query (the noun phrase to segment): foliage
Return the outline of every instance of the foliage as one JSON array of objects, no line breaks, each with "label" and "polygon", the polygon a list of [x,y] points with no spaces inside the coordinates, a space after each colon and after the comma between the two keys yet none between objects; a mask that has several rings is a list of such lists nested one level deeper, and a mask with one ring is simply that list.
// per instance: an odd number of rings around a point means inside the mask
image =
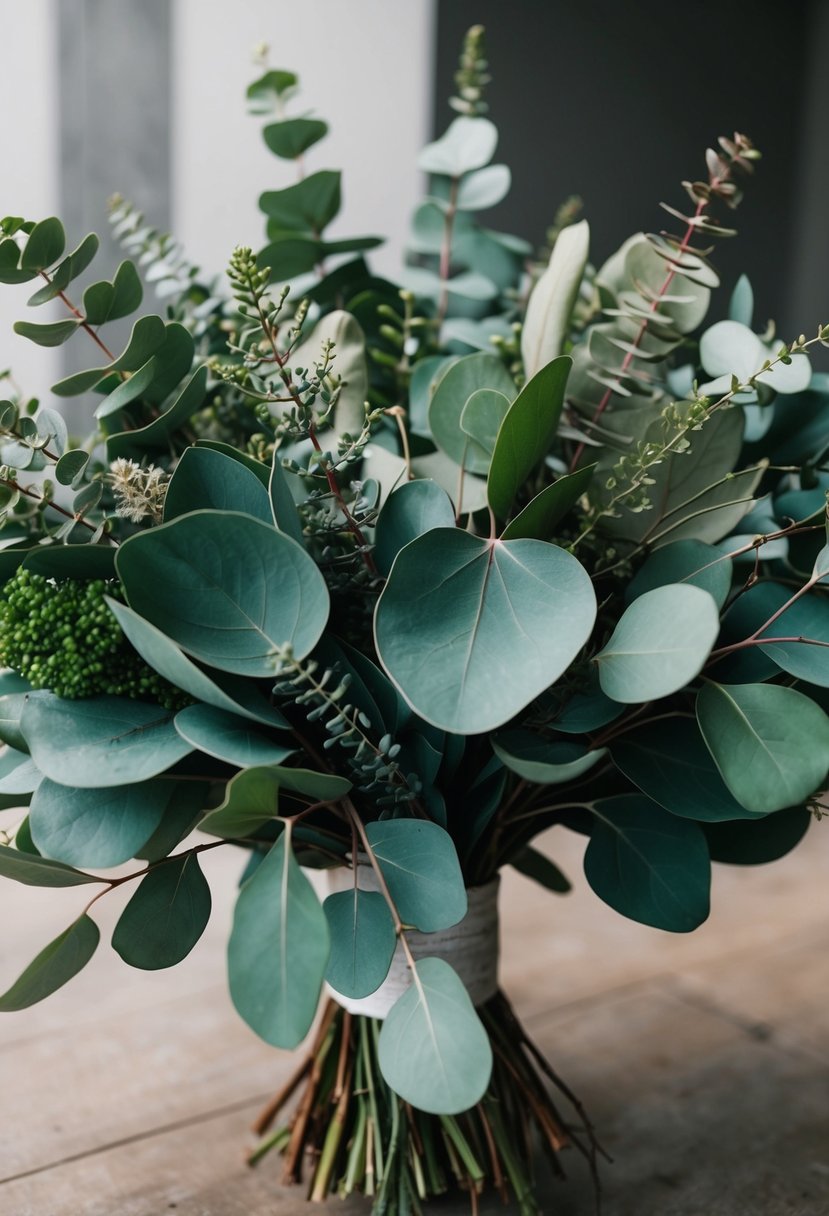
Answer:
[{"label": "foliage", "polygon": [[[538,262],[525,242],[485,228],[476,219],[510,189],[509,169],[493,162],[499,132],[484,110],[488,67],[479,28],[464,43],[451,125],[420,156],[429,194],[416,211],[401,286],[373,277],[364,256],[378,240],[329,234],[340,205],[340,173],[304,167],[327,124],[286,109],[299,84],[294,73],[266,67],[247,95],[274,156],[292,162],[299,180],[261,195],[268,243],[232,252],[225,290],[120,200],[112,219],[132,257],[73,301],[68,292],[98,252],[93,234],[69,253],[59,219],[0,221],[0,282],[33,284],[32,306],[62,303],[64,318],[15,328],[41,346],[87,341],[92,366],[51,386],[55,397],[94,393],[92,432],[80,443],[69,438],[59,410],[18,395],[0,404],[1,619],[0,736],[8,743],[1,797],[31,802],[30,814],[0,844],[0,873],[35,886],[102,885],[73,926],[42,952],[0,1002],[21,1009],[71,978],[92,956],[98,937],[88,907],[119,884],[139,879],[111,940],[125,962],[144,968],[174,965],[198,943],[211,903],[197,853],[234,845],[249,857],[229,947],[229,987],[239,1013],[268,1042],[293,1047],[309,1032],[325,977],[342,992],[362,997],[380,986],[399,941],[414,981],[359,1059],[377,1078],[389,1150],[404,1101],[448,1120],[473,1106],[502,1148],[511,1141],[487,1095],[500,1080],[491,1047],[509,1024],[505,1010],[475,1010],[449,963],[410,953],[413,930],[429,935],[464,918],[467,888],[488,882],[508,863],[560,893],[570,884],[530,841],[552,823],[588,834],[584,874],[596,893],[621,914],[668,931],[689,932],[707,917],[712,857],[744,865],[781,855],[802,837],[829,770],[826,496],[829,488],[829,378],[811,370],[810,350],[829,339],[829,326],[788,343],[753,331],[751,284],[741,278],[726,309],[707,320],[718,279],[699,240],[728,235],[714,211],[735,208],[758,153],[740,133],[706,153],[706,179],[684,184],[694,206],[677,236],[635,234],[597,271],[589,264],[589,225],[567,204]],[[360,854],[376,870],[378,891],[337,893],[321,905],[301,866],[356,865]],[[478,1183],[458,1121],[441,1124],[450,1156]],[[119,355],[105,345],[108,321],[135,316],[130,340]],[[144,313],[141,270],[161,290],[166,314]],[[351,1034],[342,1018],[320,1031],[320,1052]],[[148,863],[120,877],[91,874],[133,857]],[[340,1147],[319,1163],[323,1196]],[[187,841],[197,825],[215,840]]]}]

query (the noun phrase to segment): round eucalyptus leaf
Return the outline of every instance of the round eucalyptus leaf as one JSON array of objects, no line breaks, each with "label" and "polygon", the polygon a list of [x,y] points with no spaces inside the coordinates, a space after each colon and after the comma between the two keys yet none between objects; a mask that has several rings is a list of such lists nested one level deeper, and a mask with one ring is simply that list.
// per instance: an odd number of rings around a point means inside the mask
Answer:
[{"label": "round eucalyptus leaf", "polygon": [[801,804],[821,787],[829,770],[829,717],[814,701],[794,689],[768,684],[722,685],[709,682],[704,685],[697,698],[697,716],[704,739],[726,784],[736,799],[749,810],[759,814],[777,811]]},{"label": "round eucalyptus leaf", "polygon": [[104,868],[118,865],[134,857],[158,827],[175,789],[175,782],[163,780],[111,787],[74,788],[46,779],[41,782],[32,800],[29,821],[32,840],[42,855],[74,866]]},{"label": "round eucalyptus leaf", "polygon": [[708,917],[710,892],[710,862],[705,837],[698,825],[688,820],[672,816],[643,795],[631,794],[599,800],[594,807],[594,824],[584,861],[585,876],[596,894],[617,911],[635,921],[673,932],[690,932]]},{"label": "round eucalyptus leaf", "polygon": [[175,717],[175,728],[182,738],[199,751],[240,768],[278,764],[292,755],[295,749],[284,746],[254,727],[250,720],[210,705],[196,704],[180,710]]},{"label": "round eucalyptus leaf", "polygon": [[428,408],[428,422],[434,442],[459,466],[474,474],[485,474],[489,468],[492,453],[479,444],[462,429],[461,420],[465,406],[471,395],[482,388],[497,392],[512,400],[515,390],[512,378],[497,355],[477,353],[460,358],[448,368],[437,383]]},{"label": "round eucalyptus leaf", "polygon": [[[761,651],[783,671],[821,687],[829,688],[829,601],[824,594],[812,592],[802,596],[789,606],[760,637],[790,637],[798,640],[760,645]],[[781,605],[791,599],[790,589],[780,586]]]},{"label": "round eucalyptus leaf", "polygon": [[146,970],[155,970],[174,966],[185,958],[197,943],[207,925],[211,910],[211,892],[195,854],[184,853],[155,866],[141,881],[117,922],[112,938],[112,946],[127,965]]},{"label": "round eucalyptus leaf", "polygon": [[560,548],[536,540],[488,541],[457,529],[434,529],[411,543],[398,555],[375,613],[375,636],[378,654],[385,669],[408,703],[428,722],[456,734],[476,734],[502,726],[563,674],[590,636],[597,607],[591,581],[578,561]]},{"label": "round eucalyptus leaf", "polygon": [[0,996],[0,1012],[18,1011],[29,1007],[49,996],[72,978],[89,962],[97,947],[101,935],[96,925],[85,913],[65,931],[44,948],[8,990]]},{"label": "round eucalyptus leaf", "polygon": [[791,851],[803,838],[813,821],[813,815],[805,808],[791,808],[762,817],[762,822],[738,821],[705,824],[703,829],[707,838],[712,861],[733,865],[751,865],[766,864],[779,859]]},{"label": "round eucalyptus leaf", "polygon": [[711,595],[719,609],[725,603],[731,587],[732,561],[717,549],[699,540],[687,539],[672,542],[652,553],[640,568],[626,589],[626,599],[630,602],[648,591],[672,583],[681,584],[686,583],[700,587]]},{"label": "round eucalyptus leaf", "polygon": [[237,899],[228,951],[228,971],[230,994],[237,1011],[255,1033],[273,1046],[294,1049],[308,1032],[316,1012],[329,955],[329,934],[326,918],[315,893],[293,856],[288,831],[284,831],[249,879],[243,885]]},{"label": "round eucalyptus leaf", "polygon": [[462,874],[452,837],[438,825],[427,820],[400,818],[373,822],[366,825],[366,833],[373,852],[403,922],[426,933],[448,928],[460,922],[467,913],[467,898]]},{"label": "round eucalyptus leaf", "polygon": [[490,161],[497,145],[498,133],[494,124],[487,118],[460,116],[452,122],[442,137],[425,147],[418,158],[418,167],[421,171],[446,176],[457,177],[482,167]]},{"label": "round eucalyptus leaf", "polygon": [[687,584],[670,584],[644,593],[630,604],[621,617],[608,643],[596,657],[602,690],[614,700],[626,704],[641,703],[667,696],[681,689],[699,674],[716,640],[719,630],[719,614],[712,597],[698,587]]},{"label": "round eucalyptus leaf", "polygon": [[379,571],[387,575],[399,551],[411,541],[434,528],[452,528],[455,522],[454,510],[447,494],[437,483],[428,478],[403,483],[389,496],[378,517],[376,526],[374,555]]},{"label": "round eucalyptus leaf", "polygon": [[329,598],[325,582],[313,560],[298,543],[262,521],[234,512],[198,511],[131,537],[120,546],[115,563],[131,607],[192,655],[221,670],[256,676],[273,675],[283,647],[290,645],[298,659],[307,655],[320,638],[328,616]]},{"label": "round eucalyptus leaf", "polygon": [[272,520],[271,505],[268,493],[257,477],[242,464],[218,451],[207,448],[190,446],[182,454],[168,486],[164,502],[164,521],[168,522],[182,515],[202,508],[243,512],[270,524]]},{"label": "round eucalyptus leaf", "polygon": [[417,1109],[434,1114],[453,1115],[467,1110],[478,1103],[488,1087],[492,1069],[492,1051],[489,1038],[460,979],[449,964],[439,958],[424,958],[416,963],[412,986],[398,999],[383,1023],[379,1044],[379,1065],[384,1078],[393,1091]]},{"label": "round eucalyptus leaf", "polygon": [[461,430],[480,447],[492,457],[498,432],[510,406],[510,400],[506,395],[491,389],[479,389],[469,397],[463,409],[460,420]]},{"label": "round eucalyptus leaf", "polygon": [[525,780],[539,784],[562,784],[575,779],[591,769],[607,752],[606,748],[589,750],[581,744],[569,740],[557,741],[547,741],[528,731],[511,729],[492,739],[493,750],[507,768],[516,773]]},{"label": "round eucalyptus leaf", "polygon": [[700,358],[703,368],[711,376],[736,375],[743,383],[760,370],[768,355],[763,343],[748,327],[732,320],[716,322],[702,334],[700,341]]},{"label": "round eucalyptus leaf", "polygon": [[176,732],[171,715],[158,706],[125,698],[105,696],[73,701],[65,700],[46,691],[28,694],[20,725],[33,759],[45,776],[58,783],[91,789],[142,782],[163,772],[191,752],[192,748]]},{"label": "round eucalyptus leaf", "polygon": [[331,940],[331,952],[325,979],[334,990],[349,998],[360,999],[376,991],[387,976],[396,947],[397,939],[389,908],[383,895],[377,892],[364,891],[355,887],[350,890],[332,894],[323,903]]},{"label": "round eucalyptus leaf", "polygon": [[511,172],[507,165],[495,164],[469,173],[462,178],[457,193],[456,205],[459,210],[477,211],[495,206],[504,198],[509,191],[511,183]]}]

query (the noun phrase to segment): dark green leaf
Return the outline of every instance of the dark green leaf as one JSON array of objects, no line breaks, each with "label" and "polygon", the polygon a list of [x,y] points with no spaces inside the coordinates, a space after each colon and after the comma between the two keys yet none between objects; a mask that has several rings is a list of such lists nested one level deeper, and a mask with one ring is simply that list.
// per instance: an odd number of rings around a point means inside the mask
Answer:
[{"label": "dark green leaf", "polygon": [[432,480],[423,479],[404,483],[388,497],[377,519],[375,539],[375,560],[381,574],[387,575],[398,553],[406,544],[434,528],[454,528],[455,519],[453,507],[447,493]]},{"label": "dark green leaf", "polygon": [[504,732],[492,739],[493,750],[507,768],[516,773],[525,780],[538,784],[562,784],[577,778],[589,770],[608,753],[606,748],[590,750],[581,744],[571,741],[548,741],[526,730],[515,729]]},{"label": "dark green leaf", "polygon": [[45,269],[59,260],[65,250],[65,233],[61,221],[56,217],[50,217],[36,224],[30,233],[20,260],[21,269],[39,271]]},{"label": "dark green leaf", "polygon": [[257,262],[260,267],[269,267],[271,271],[271,280],[275,282],[283,282],[313,271],[324,255],[322,243],[314,239],[297,237],[291,234],[281,234],[278,238],[274,236],[270,243],[257,255]]},{"label": "dark green leaf", "polygon": [[29,1007],[49,996],[76,975],[89,962],[97,947],[100,937],[98,928],[87,915],[82,915],[73,925],[48,945],[31,963],[7,992],[0,997],[0,1012],[18,1011]]},{"label": "dark green leaf", "polygon": [[436,824],[426,820],[400,818],[369,823],[365,827],[369,842],[403,922],[427,933],[451,927],[463,919],[467,911],[467,897],[455,847],[450,836]]},{"label": "dark green leaf", "polygon": [[89,460],[89,454],[79,449],[74,449],[64,453],[57,462],[55,468],[55,477],[59,484],[69,486],[85,468]]},{"label": "dark green leaf", "polygon": [[632,794],[599,800],[594,807],[595,822],[584,860],[585,876],[596,894],[622,915],[651,926],[675,932],[688,932],[698,927],[709,914],[710,864],[705,837],[697,824],[671,815],[642,795]]},{"label": "dark green leaf", "polygon": [[210,705],[197,704],[186,707],[176,714],[175,727],[179,734],[197,750],[240,768],[248,768],[256,766],[278,765],[294,753],[294,748],[284,746],[253,727],[248,719]]},{"label": "dark green leaf", "polygon": [[65,887],[98,882],[102,881],[95,876],[83,873],[67,865],[7,846],[0,845],[0,876],[12,879],[26,885],[48,887]]},{"label": "dark green leaf", "polygon": [[317,238],[340,210],[340,172],[324,170],[309,175],[293,185],[279,191],[267,191],[260,196],[259,205],[276,227]]},{"label": "dark green leaf", "polygon": [[559,894],[565,894],[572,890],[572,884],[553,861],[547,856],[531,846],[526,846],[510,859],[510,863],[517,871],[530,878],[547,889]]},{"label": "dark green leaf", "polygon": [[303,118],[294,118],[267,125],[263,130],[263,136],[268,147],[274,154],[283,159],[295,159],[326,135],[328,128],[326,123],[320,120]]},{"label": "dark green leaf", "polygon": [[514,517],[502,532],[502,540],[510,540],[524,538],[534,538],[540,540],[552,540],[556,526],[567,514],[586,491],[596,468],[594,464],[585,466],[570,474],[565,475],[536,495],[518,515]]},{"label": "dark green leaf", "polygon": [[712,546],[695,539],[674,541],[662,547],[649,556],[626,589],[626,599],[630,601],[655,588],[674,583],[687,583],[700,587],[711,595],[720,609],[725,602],[731,588],[732,564],[730,558]]},{"label": "dark green leaf", "polygon": [[316,1011],[329,956],[329,936],[326,918],[312,887],[295,860],[290,843],[290,831],[286,829],[243,887],[237,900],[228,951],[228,972],[231,997],[239,1014],[257,1034],[272,1045],[290,1049],[297,1047],[309,1029]]},{"label": "dark green leaf", "polygon": [[13,328],[15,333],[32,341],[41,347],[55,347],[61,345],[71,337],[80,325],[79,321],[72,319],[68,319],[48,324],[39,324],[22,321],[15,322]]},{"label": "dark green leaf", "polygon": [[126,963],[139,969],[154,970],[174,966],[185,958],[197,943],[207,925],[211,910],[210,889],[194,854],[187,853],[159,864],[147,874],[124,909],[112,935],[112,946]]},{"label": "dark green leaf", "polygon": [[146,363],[162,346],[165,340],[166,328],[161,318],[154,314],[137,319],[128,344],[121,356],[112,364],[77,373],[62,380],[52,386],[52,391],[58,396],[73,396],[93,388],[110,373],[118,371],[134,372]]},{"label": "dark green leaf", "polygon": [[132,313],[140,306],[143,296],[143,286],[133,263],[125,260],[119,266],[112,282],[102,281],[92,284],[85,289],[83,297],[83,309],[88,324],[97,327],[109,321],[119,319]]},{"label": "dark green leaf", "polygon": [[169,522],[177,517],[202,508],[242,512],[270,524],[272,520],[271,505],[267,491],[255,475],[242,464],[219,452],[204,448],[190,446],[186,449],[178,463],[166,493],[164,508],[164,521]]},{"label": "dark green leaf", "polygon": [[145,427],[109,436],[107,440],[107,452],[110,459],[121,457],[140,457],[148,450],[159,449],[166,450],[169,445],[169,436],[176,432],[202,405],[206,392],[207,368],[203,365],[196,370],[169,407]]},{"label": "dark green leaf", "polygon": [[719,823],[707,823],[703,825],[708,842],[711,859],[717,862],[739,865],[751,865],[764,864],[780,859],[793,849],[804,837],[813,819],[811,813],[804,808],[792,808],[768,815],[761,822],[735,821]]},{"label": "dark green leaf", "polygon": [[389,907],[381,893],[361,890],[355,886],[351,889],[330,895],[324,902],[323,909],[327,920],[331,942],[331,953],[325,978],[336,991],[349,998],[360,999],[376,991],[387,977],[397,942]]},{"label": "dark green leaf", "polygon": [[156,356],[152,356],[145,364],[126,379],[122,380],[113,391],[102,400],[95,410],[95,417],[100,420],[111,416],[123,410],[127,405],[144,396],[158,373],[158,362]]},{"label": "dark green leaf", "polygon": [[119,865],[133,857],[158,827],[175,787],[173,782],[162,780],[94,789],[74,788],[46,779],[41,782],[33,798],[29,817],[32,839],[42,855],[70,865],[103,868]]},{"label": "dark green leaf", "polygon": [[487,486],[490,506],[499,519],[507,519],[518,490],[524,485],[529,475],[549,452],[558,428],[564,401],[564,394],[572,360],[566,356],[561,356],[545,366],[525,385],[507,413],[498,435],[489,472]]},{"label": "dark green leaf", "polygon": [[[805,640],[780,643],[770,643],[760,647],[763,653],[785,672],[824,688],[829,687],[829,601],[824,594],[813,592],[803,596],[786,609],[760,637],[791,637]],[[781,606],[791,599],[792,592],[789,588],[779,587]],[[824,643],[820,645],[809,644],[806,639]]]}]

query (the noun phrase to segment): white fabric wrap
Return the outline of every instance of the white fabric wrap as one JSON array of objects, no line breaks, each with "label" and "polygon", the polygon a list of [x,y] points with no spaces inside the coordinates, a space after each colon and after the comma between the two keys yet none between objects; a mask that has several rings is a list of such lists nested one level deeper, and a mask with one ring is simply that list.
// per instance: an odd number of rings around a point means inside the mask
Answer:
[{"label": "white fabric wrap", "polygon": [[[440,957],[453,967],[464,984],[474,1005],[481,1005],[496,993],[498,985],[499,933],[498,902],[499,877],[485,885],[468,889],[468,912],[460,923],[448,929],[427,934],[409,930],[406,936],[414,958]],[[352,999],[326,985],[329,994],[343,1007],[352,1013],[379,1019],[385,1018],[397,1000],[411,986],[411,975],[402,946],[398,942],[387,978],[373,994],[361,999]],[[329,894],[350,889],[354,880],[353,872],[345,867],[325,871]],[[369,891],[379,890],[375,872],[369,864],[359,864],[357,872],[358,888]]]}]

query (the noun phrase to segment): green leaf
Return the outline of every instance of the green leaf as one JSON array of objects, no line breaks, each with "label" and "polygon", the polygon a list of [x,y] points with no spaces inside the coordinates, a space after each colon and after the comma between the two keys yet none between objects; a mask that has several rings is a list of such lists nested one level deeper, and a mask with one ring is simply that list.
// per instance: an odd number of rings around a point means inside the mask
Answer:
[{"label": "green leaf", "polygon": [[762,814],[798,805],[820,789],[829,768],[829,718],[815,702],[795,689],[765,684],[721,685],[710,682],[704,685],[697,698],[697,716],[704,739],[726,784],[734,796],[747,810]]},{"label": "green leaf", "polygon": [[325,582],[317,567],[301,546],[269,525],[246,515],[230,512],[198,511],[129,538],[119,549],[115,564],[130,605],[137,613],[164,630],[183,650],[221,670],[256,676],[273,675],[279,655],[288,644],[299,660],[309,653],[320,638],[328,617],[329,599]]},{"label": "green leaf", "polygon": [[424,479],[404,483],[388,497],[377,519],[374,556],[379,572],[387,576],[399,551],[411,541],[435,528],[454,528],[455,519],[453,507],[447,493],[432,480]]},{"label": "green leaf", "polygon": [[498,432],[510,407],[510,400],[505,394],[489,389],[478,389],[468,398],[461,414],[460,423],[462,431],[491,457],[494,450]]},{"label": "green leaf", "polygon": [[128,316],[140,306],[143,296],[143,289],[141,281],[134,264],[129,261],[124,261],[119,266],[112,282],[102,281],[92,284],[85,289],[83,296],[83,309],[87,323],[95,327],[101,326],[107,322]]},{"label": "green leaf", "polygon": [[111,416],[123,410],[129,404],[143,396],[153,382],[158,372],[158,361],[156,356],[152,356],[145,364],[126,379],[121,381],[114,390],[103,399],[95,410],[95,417],[100,420]]},{"label": "green leaf", "polygon": [[247,87],[246,94],[249,105],[249,112],[253,114],[269,114],[279,111],[283,100],[294,92],[298,84],[298,78],[295,73],[282,70],[269,70]]},{"label": "green leaf", "polygon": [[349,998],[360,999],[376,991],[386,979],[396,947],[397,940],[390,911],[383,895],[377,892],[359,890],[356,886],[349,890],[330,895],[323,904],[331,941],[331,953],[325,978],[334,990]]},{"label": "green leaf", "polygon": [[48,887],[65,887],[91,883],[99,883],[103,880],[93,875],[82,873],[69,866],[0,844],[0,876],[12,879],[26,885]]},{"label": "green leaf", "polygon": [[287,481],[287,476],[282,466],[279,448],[274,449],[268,486],[271,513],[274,525],[281,531],[301,545],[305,544],[301,523],[294,500]]},{"label": "green leaf", "polygon": [[19,284],[31,281],[36,277],[37,272],[33,270],[19,269],[21,251],[16,241],[11,238],[0,240],[0,282],[7,284]]},{"label": "green leaf", "polygon": [[525,780],[538,784],[562,784],[577,778],[589,770],[608,753],[606,748],[589,750],[582,744],[570,741],[547,741],[529,731],[516,729],[504,732],[492,739],[493,750],[507,768],[516,773]]},{"label": "green leaf", "polygon": [[107,544],[54,544],[35,548],[26,556],[25,563],[26,568],[50,578],[113,578],[115,572],[114,563],[115,549]]},{"label": "green leaf", "polygon": [[56,217],[50,217],[36,224],[30,233],[20,260],[21,269],[31,271],[40,271],[54,264],[63,254],[65,247],[65,232],[61,221]]},{"label": "green leaf", "polygon": [[291,353],[292,367],[312,368],[320,360],[323,343],[334,342],[334,358],[333,373],[342,379],[333,418],[333,431],[339,437],[346,433],[354,437],[360,435],[365,419],[365,405],[368,395],[368,376],[364,332],[357,320],[349,313],[341,309],[336,309],[322,317],[299,347]]},{"label": "green leaf", "polygon": [[710,594],[719,608],[723,607],[731,588],[732,561],[719,550],[699,540],[687,539],[672,542],[652,553],[638,571],[625,591],[626,599],[630,601],[655,588],[674,583],[687,583],[700,587]]},{"label": "green leaf", "polygon": [[487,209],[496,205],[504,198],[509,191],[511,183],[511,174],[507,165],[497,164],[476,170],[463,177],[458,188],[456,204],[458,210],[474,211]]},{"label": "green leaf", "polygon": [[635,921],[673,932],[688,932],[698,927],[709,915],[710,863],[704,834],[697,824],[668,814],[642,795],[632,794],[599,800],[594,809],[595,822],[584,860],[585,875],[594,892],[615,910]]},{"label": "green leaf", "polygon": [[548,454],[559,425],[567,379],[573,360],[562,355],[540,370],[523,388],[509,410],[498,433],[490,467],[487,486],[490,506],[499,519],[506,519],[518,490],[524,485],[531,472]]},{"label": "green leaf", "polygon": [[557,525],[585,493],[594,473],[596,464],[580,467],[573,473],[562,476],[535,496],[519,514],[512,519],[502,532],[502,540],[529,538],[541,540],[551,540]]},{"label": "green leaf", "polygon": [[243,838],[254,834],[278,816],[280,775],[274,768],[250,768],[236,774],[226,786],[224,800],[218,808],[206,815],[199,825],[200,831],[228,839]]},{"label": "green leaf", "polygon": [[100,938],[99,930],[93,921],[85,914],[40,952],[7,992],[0,997],[0,1012],[10,1012],[25,1009],[48,997],[82,970],[94,953]]},{"label": "green leaf", "polygon": [[176,467],[166,493],[164,507],[164,523],[199,508],[242,512],[270,524],[272,520],[271,504],[268,493],[256,476],[242,464],[219,452],[210,449],[190,446],[184,452]]},{"label": "green leaf", "polygon": [[531,292],[521,335],[521,347],[526,375],[531,378],[552,360],[561,355],[569,330],[571,316],[588,258],[590,237],[588,222],[583,220],[567,227],[558,235],[548,265]]},{"label": "green leaf", "polygon": [[428,722],[454,733],[475,735],[504,724],[563,674],[589,638],[596,615],[595,595],[588,574],[574,557],[557,547],[533,540],[490,542],[459,529],[434,529],[411,543],[398,555],[375,613],[375,638],[381,663],[408,703]]},{"label": "green leaf", "polygon": [[318,119],[294,118],[267,125],[263,130],[263,136],[268,149],[282,159],[295,159],[327,134],[328,128],[326,123]]},{"label": "green leaf", "polygon": [[485,474],[490,467],[491,453],[476,443],[460,426],[463,410],[472,394],[481,389],[493,390],[511,399],[515,390],[512,378],[500,359],[494,355],[479,353],[463,357],[448,367],[435,388],[428,410],[428,421],[434,441],[458,466],[462,465],[468,472]]},{"label": "green leaf", "polygon": [[313,272],[324,255],[322,242],[309,238],[299,238],[289,234],[279,234],[256,256],[259,267],[269,267],[271,271],[271,282],[282,282]]},{"label": "green leaf", "polygon": [[449,964],[438,958],[426,958],[416,962],[412,985],[395,1003],[382,1025],[379,1043],[379,1064],[384,1079],[394,1092],[416,1109],[439,1115],[458,1114],[476,1105],[487,1091],[492,1069],[492,1051],[489,1038],[460,979]]},{"label": "green leaf", "polygon": [[735,865],[750,865],[765,864],[779,859],[787,854],[802,840],[813,820],[812,814],[805,808],[792,808],[768,815],[761,822],[737,821],[703,824],[712,861]]},{"label": "green leaf", "polygon": [[318,238],[323,230],[339,212],[341,195],[340,190],[341,175],[339,171],[324,170],[309,175],[293,185],[279,191],[267,191],[260,196],[259,206],[273,224],[279,228]]},{"label": "green leaf", "polygon": [[[792,603],[760,637],[791,637],[805,639],[801,641],[768,644],[760,646],[760,650],[782,670],[801,679],[824,688],[829,687],[829,601],[821,593],[808,593]],[[789,588],[779,587],[781,606],[788,602],[793,594]],[[811,645],[806,639],[822,642],[826,645]]]},{"label": "green leaf", "polygon": [[46,779],[41,782],[32,800],[29,821],[33,842],[43,856],[74,866],[101,868],[116,866],[132,858],[158,828],[175,788],[174,782],[164,780],[91,789],[75,788]]},{"label": "green leaf", "polygon": [[[16,806],[22,804],[16,800],[19,796],[31,794],[44,778],[29,756],[22,752],[13,751],[6,749],[0,760],[4,765],[4,771],[0,781],[0,796],[5,802],[8,797],[12,799],[9,805]],[[14,762],[9,768],[5,768],[5,763],[9,758]]]},{"label": "green leaf", "polygon": [[747,327],[751,326],[753,320],[754,306],[753,290],[750,281],[746,275],[742,274],[738,278],[730,298],[728,311],[730,320]]},{"label": "green leaf", "polygon": [[141,367],[161,348],[165,341],[167,328],[161,318],[155,315],[149,315],[136,320],[130,339],[123,353],[112,364],[76,373],[62,380],[52,386],[52,392],[59,396],[73,396],[87,391],[93,388],[110,373],[118,371],[134,372]]},{"label": "green leaf", "polygon": [[196,945],[208,923],[211,910],[210,889],[194,853],[187,853],[159,864],[144,877],[119,918],[112,937],[112,946],[126,963],[139,969],[154,970],[174,966],[183,960]]},{"label": "green leaf", "polygon": [[566,894],[572,890],[572,884],[553,861],[538,850],[530,846],[526,846],[510,859],[510,863],[518,872],[531,879],[550,891],[560,894]]},{"label": "green leaf", "polygon": [[644,593],[625,610],[607,644],[596,656],[602,690],[614,700],[626,704],[640,703],[664,697],[681,689],[698,675],[710,653],[719,632],[719,613],[710,595],[698,587],[687,584],[671,584]]},{"label": "green leaf", "polygon": [[62,345],[75,333],[81,323],[76,319],[68,319],[46,324],[40,324],[23,321],[15,322],[13,326],[14,332],[21,336],[30,340],[42,347],[54,347]]},{"label": "green leaf", "polygon": [[174,782],[175,787],[158,827],[136,853],[137,857],[153,863],[167,857],[197,826],[210,792],[210,785],[206,782],[184,782]]},{"label": "green leaf", "polygon": [[448,928],[460,922],[467,913],[467,899],[463,878],[452,838],[436,824],[427,820],[399,818],[373,822],[366,825],[366,835],[403,922],[409,924],[426,933]]},{"label": "green leaf", "polygon": [[106,601],[130,643],[151,667],[175,686],[208,705],[265,725],[285,728],[289,725],[283,715],[266,701],[250,683],[225,680],[221,686],[197,666],[166,635],[127,606],[106,596]]},{"label": "green leaf", "polygon": [[498,132],[494,124],[486,118],[461,116],[455,119],[441,138],[425,147],[418,157],[418,167],[421,171],[445,176],[460,177],[465,173],[478,169],[489,163],[497,146]]},{"label": "green leaf", "polygon": [[699,821],[722,821],[755,817],[753,813],[742,806],[729,792],[708,750],[695,719],[675,716],[636,727],[613,741],[610,748],[614,762],[621,772],[647,795],[673,814]]},{"label": "green leaf", "polygon": [[29,694],[20,725],[36,765],[51,780],[88,789],[135,783],[160,774],[193,750],[175,731],[171,715],[156,705],[109,696],[67,702],[46,691]]},{"label": "green leaf", "polygon": [[193,374],[169,407],[145,427],[115,434],[107,437],[107,453],[110,460],[120,457],[141,457],[146,451],[155,449],[166,450],[169,446],[169,437],[179,429],[201,406],[206,395],[207,367],[202,365]]},{"label": "green leaf", "polygon": [[279,744],[252,726],[248,719],[212,706],[199,704],[186,707],[176,714],[175,727],[179,734],[197,750],[240,768],[278,764],[293,754],[295,749]]},{"label": "green leaf", "polygon": [[258,1035],[271,1045],[291,1049],[299,1044],[310,1027],[316,1011],[329,956],[329,934],[326,918],[312,887],[295,860],[290,843],[290,831],[287,827],[260,865],[243,886],[237,900],[228,951],[228,972],[231,997],[239,1014]]}]

